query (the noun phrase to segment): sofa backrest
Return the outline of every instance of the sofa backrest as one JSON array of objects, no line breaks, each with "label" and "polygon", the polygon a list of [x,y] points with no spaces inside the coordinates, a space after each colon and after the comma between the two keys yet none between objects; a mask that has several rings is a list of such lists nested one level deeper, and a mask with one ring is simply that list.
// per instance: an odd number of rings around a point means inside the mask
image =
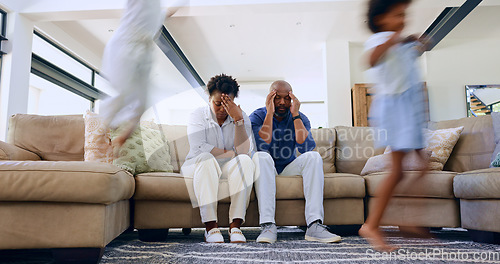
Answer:
[{"label": "sofa backrest", "polygon": [[[169,143],[172,164],[174,168],[174,172],[179,172],[182,165],[184,163],[190,147],[187,135],[187,126],[179,125],[168,125],[162,124],[161,126]],[[323,159],[323,167],[325,173],[332,173],[336,172],[335,163],[335,148],[336,134],[334,128],[324,128],[320,129],[312,129],[311,132],[316,144],[316,148],[313,150],[319,152]]]},{"label": "sofa backrest", "polygon": [[376,137],[383,137],[386,135],[382,133],[382,131],[374,128],[366,127],[356,127],[339,126],[335,127],[336,133],[336,158],[335,165],[338,173],[350,173],[359,175],[364,167],[368,159],[373,156],[378,155],[383,153],[384,149],[375,149],[374,144]]},{"label": "sofa backrest", "polygon": [[447,162],[445,165],[444,170],[459,172],[471,171],[472,170],[488,168],[495,148],[494,133],[491,116],[489,115],[465,118],[436,122],[430,122],[428,128],[434,130],[464,126],[464,129]]},{"label": "sofa backrest", "polygon": [[167,125],[163,124],[159,127],[161,127],[168,141],[171,157],[171,162],[174,168],[174,172],[180,172],[180,168],[184,162],[189,151],[190,147],[187,135],[187,126],[179,125]]},{"label": "sofa backrest", "polygon": [[27,150],[39,155],[42,160],[55,161],[84,161],[84,132],[85,128],[83,116],[79,115],[46,116],[22,114],[16,114],[10,118],[7,138],[7,142],[19,147]]},{"label": "sofa backrest", "polygon": [[323,165],[324,173],[336,173],[335,160],[336,131],[332,128],[322,128],[320,129],[311,129],[312,136],[315,141],[316,145],[315,151],[319,152],[323,160]]},{"label": "sofa backrest", "polygon": [[[55,161],[84,161],[84,140],[85,128],[83,115],[44,116],[23,114],[16,114],[10,118],[7,142],[37,154],[42,160]],[[316,142],[316,150],[322,155],[325,174],[335,172],[360,174],[367,160],[372,156],[382,154],[383,149],[374,149],[374,140],[377,133],[374,128],[338,126],[333,128],[312,129],[312,135]],[[440,129],[464,126],[464,129],[444,169],[457,172],[461,172],[490,167],[489,166],[495,146],[492,119],[490,115],[429,123],[429,129]],[[186,126],[161,125],[168,139],[174,171],[179,172],[189,151],[189,145]]]}]

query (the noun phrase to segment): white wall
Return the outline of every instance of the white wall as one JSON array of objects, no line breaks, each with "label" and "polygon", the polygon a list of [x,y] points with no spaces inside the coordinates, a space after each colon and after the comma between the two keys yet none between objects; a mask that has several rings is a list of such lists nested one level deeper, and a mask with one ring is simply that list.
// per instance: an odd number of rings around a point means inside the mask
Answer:
[{"label": "white wall", "polygon": [[484,84],[500,84],[500,39],[495,39],[451,39],[445,40],[437,46],[430,52],[426,54],[427,75],[426,80],[428,84],[431,120],[437,121],[461,118],[467,116],[465,92],[465,85]]},{"label": "white wall", "polygon": [[330,39],[325,44],[325,63],[324,61],[327,91],[328,113],[329,113],[328,122],[329,127],[339,126],[337,125],[352,126],[351,90],[351,80],[350,65],[349,42],[346,40],[342,40]]},{"label": "white wall", "polygon": [[365,77],[364,71],[366,67],[363,63],[363,56],[364,50],[363,43],[340,40],[329,40],[325,46],[325,66],[327,83],[329,122],[329,126],[332,127],[339,125],[352,126],[352,109],[351,90],[355,83],[364,83],[368,82]]},{"label": "white wall", "polygon": [[92,66],[96,69],[100,69],[102,59],[94,52],[88,49],[85,45],[85,43],[81,43],[77,41],[60,28],[51,22],[37,22],[35,25],[38,30],[43,34],[47,35],[52,40],[69,51],[75,56],[84,61]]},{"label": "white wall", "polygon": [[366,79],[364,72],[368,66],[366,62],[365,64],[363,53],[364,55],[364,47],[363,43],[350,43],[349,46],[350,69],[350,82],[352,87],[357,83],[364,83],[368,82]]},{"label": "white wall", "polygon": [[[446,39],[443,41],[430,52],[426,52],[420,59],[422,70],[423,80],[427,82],[429,93],[429,99],[430,117],[432,121],[439,121],[467,117],[465,91],[465,85],[486,84],[500,84],[500,39],[490,38],[483,38],[481,39]],[[363,48],[362,43],[349,43],[350,81],[351,87],[356,83],[363,83],[368,81],[365,77],[362,61]]]},{"label": "white wall", "polygon": [[30,86],[28,100],[28,107],[27,114],[46,115],[68,115],[83,114],[88,110],[90,110],[91,102],[84,98],[60,87],[44,79],[33,74],[30,74]]}]

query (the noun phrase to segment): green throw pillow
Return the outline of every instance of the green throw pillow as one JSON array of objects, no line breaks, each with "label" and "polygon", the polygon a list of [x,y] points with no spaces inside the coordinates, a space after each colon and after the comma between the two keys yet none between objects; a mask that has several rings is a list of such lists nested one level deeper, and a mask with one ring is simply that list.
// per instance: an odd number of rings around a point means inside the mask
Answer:
[{"label": "green throw pillow", "polygon": [[500,167],[500,151],[496,156],[495,160],[492,161],[490,165],[492,167]]},{"label": "green throw pillow", "polygon": [[[171,158],[167,141],[163,139],[160,130],[140,125],[126,141],[119,151],[119,157],[113,160],[113,164],[128,171],[134,175],[149,172],[173,172],[173,167],[171,164]],[[119,134],[119,130],[113,130],[111,133],[111,140],[115,139]]]}]

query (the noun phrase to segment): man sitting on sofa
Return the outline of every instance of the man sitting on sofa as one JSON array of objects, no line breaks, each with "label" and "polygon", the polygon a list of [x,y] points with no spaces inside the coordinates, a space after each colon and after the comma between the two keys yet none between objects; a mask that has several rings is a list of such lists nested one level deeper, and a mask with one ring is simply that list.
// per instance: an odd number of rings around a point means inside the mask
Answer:
[{"label": "man sitting on sofa", "polygon": [[[339,242],[341,237],[331,233],[327,229],[322,223],[324,215],[323,202],[324,177],[322,159],[318,152],[312,151],[316,145],[310,133],[310,123],[307,117],[299,112],[300,102],[293,93],[291,85],[285,81],[276,81],[271,86],[270,92],[266,100],[266,106],[255,110],[250,116],[253,131],[256,141],[258,152],[254,154],[253,159],[255,166],[255,189],[258,201],[260,222],[262,230],[256,241],[263,243],[274,243],[277,239],[277,228],[275,222],[276,186],[276,175],[287,176],[301,175],[303,179],[304,193],[306,202],[305,209],[306,222],[308,226],[305,236],[305,240],[324,242]],[[296,149],[303,154],[296,158]]]}]

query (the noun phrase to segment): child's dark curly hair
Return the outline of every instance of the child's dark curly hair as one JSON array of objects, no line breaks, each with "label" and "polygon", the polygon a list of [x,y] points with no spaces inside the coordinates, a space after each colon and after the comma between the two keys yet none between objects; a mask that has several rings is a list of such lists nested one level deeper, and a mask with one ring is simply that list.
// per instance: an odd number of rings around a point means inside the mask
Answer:
[{"label": "child's dark curly hair", "polygon": [[233,97],[238,97],[239,89],[239,85],[236,80],[231,76],[225,74],[221,74],[215,76],[210,79],[207,85],[207,89],[210,96],[216,91],[218,91],[225,94],[232,94],[235,96]]},{"label": "child's dark curly hair", "polygon": [[369,0],[368,7],[368,11],[367,15],[368,19],[368,26],[373,33],[376,33],[381,31],[381,29],[376,25],[375,21],[377,17],[386,13],[392,9],[395,5],[402,4],[410,4],[412,0]]}]

